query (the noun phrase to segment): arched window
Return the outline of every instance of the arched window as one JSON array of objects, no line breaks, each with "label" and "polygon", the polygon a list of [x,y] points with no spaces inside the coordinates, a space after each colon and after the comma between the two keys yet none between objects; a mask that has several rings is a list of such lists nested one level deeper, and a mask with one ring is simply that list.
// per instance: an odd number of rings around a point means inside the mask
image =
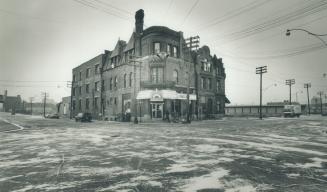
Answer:
[{"label": "arched window", "polygon": [[118,83],[118,79],[116,75],[114,83],[114,87],[117,88]]},{"label": "arched window", "polygon": [[124,88],[126,88],[127,84],[127,76],[128,75],[124,74]]},{"label": "arched window", "polygon": [[112,90],[113,83],[113,79],[111,77],[110,80],[109,89]]},{"label": "arched window", "polygon": [[134,73],[130,72],[129,77],[129,87],[132,87],[132,78],[133,74]]},{"label": "arched window", "polygon": [[173,72],[173,79],[175,83],[178,83],[178,72],[179,71],[175,70]]}]

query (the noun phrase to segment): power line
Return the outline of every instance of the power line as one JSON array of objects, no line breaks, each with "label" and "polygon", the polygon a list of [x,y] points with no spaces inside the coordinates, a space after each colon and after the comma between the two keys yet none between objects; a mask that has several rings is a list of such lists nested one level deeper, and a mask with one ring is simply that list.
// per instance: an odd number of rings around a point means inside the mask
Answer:
[{"label": "power line", "polygon": [[327,1],[321,1],[313,3],[312,3],[305,7],[297,10],[293,12],[283,15],[271,20],[266,21],[262,23],[253,25],[242,30],[227,34],[223,37],[222,38],[226,39],[227,37],[228,41],[229,42],[245,38],[267,30],[287,23],[304,17],[313,14],[326,10],[327,6]]},{"label": "power line", "polygon": [[222,16],[221,17],[217,17],[212,20],[208,23],[207,24],[198,26],[194,31],[201,31],[208,28],[212,27],[231,19],[244,13],[252,10],[261,6],[262,6],[271,1],[272,0],[267,0],[261,1],[263,0],[257,0],[239,8],[229,12]]},{"label": "power line", "polygon": [[107,9],[103,8],[98,6],[93,3],[90,2],[86,0],[72,0],[78,3],[91,8],[108,14],[119,18],[127,21],[131,21],[131,19],[127,17],[126,17],[113,13]]},{"label": "power line", "polygon": [[184,18],[181,24],[182,26],[184,24],[187,19],[191,14],[193,10],[196,6],[198,4],[199,0],[196,0],[189,11],[188,12],[186,16]]}]

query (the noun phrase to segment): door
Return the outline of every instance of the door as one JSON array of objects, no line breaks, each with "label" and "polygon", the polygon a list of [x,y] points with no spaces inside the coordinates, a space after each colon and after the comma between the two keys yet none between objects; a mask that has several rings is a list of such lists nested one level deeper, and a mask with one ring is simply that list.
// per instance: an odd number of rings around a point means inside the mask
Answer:
[{"label": "door", "polygon": [[160,119],[158,118],[162,119],[163,107],[163,103],[151,103],[151,107],[152,117],[154,119]]}]

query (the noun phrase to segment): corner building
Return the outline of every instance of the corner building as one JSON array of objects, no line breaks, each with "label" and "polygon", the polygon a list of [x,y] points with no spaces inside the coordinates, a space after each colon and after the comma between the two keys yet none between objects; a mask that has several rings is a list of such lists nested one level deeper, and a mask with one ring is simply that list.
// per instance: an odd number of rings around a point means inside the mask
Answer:
[{"label": "corner building", "polygon": [[119,39],[113,51],[107,51],[73,69],[72,98],[72,114],[75,115],[80,112],[91,112],[95,118],[101,119],[130,121],[136,117],[142,121],[171,119],[179,119],[186,118],[188,110],[192,119],[199,119],[216,118],[224,115],[225,103],[229,102],[225,95],[225,70],[221,59],[211,55],[209,47],[204,46],[196,50],[191,50],[187,45],[182,32],[173,30],[162,26],[152,26],[143,30],[144,16],[143,10],[138,10],[135,15],[135,29],[128,42]]}]

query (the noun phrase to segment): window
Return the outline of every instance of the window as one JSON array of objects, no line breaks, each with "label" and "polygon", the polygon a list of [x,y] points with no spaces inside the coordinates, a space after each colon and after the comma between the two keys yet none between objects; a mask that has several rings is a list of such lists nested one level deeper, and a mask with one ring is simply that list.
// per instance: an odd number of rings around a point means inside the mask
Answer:
[{"label": "window", "polygon": [[222,89],[221,84],[220,80],[217,80],[217,91],[221,91],[221,87]]},{"label": "window", "polygon": [[101,86],[101,90],[104,91],[105,91],[105,81],[103,79],[102,82],[100,86]]},{"label": "window", "polygon": [[118,79],[119,78],[115,77],[114,86],[114,88],[117,88],[118,84]]},{"label": "window", "polygon": [[178,57],[178,53],[177,48],[175,45],[173,48],[173,55],[171,56],[175,57]]},{"label": "window", "polygon": [[85,90],[87,94],[88,92],[89,94],[89,84],[86,84]]},{"label": "window", "polygon": [[80,98],[78,104],[78,109],[81,110],[82,108],[82,100]]},{"label": "window", "polygon": [[206,79],[208,80],[208,88],[211,89],[212,89],[212,82],[210,78]]},{"label": "window", "polygon": [[99,82],[95,82],[95,91],[100,91]]},{"label": "window", "polygon": [[111,96],[109,103],[111,106],[113,103],[113,98]]},{"label": "window", "polygon": [[82,78],[82,71],[80,71],[79,74],[79,79],[81,82]]},{"label": "window", "polygon": [[203,77],[201,77],[201,87],[202,89],[206,89],[206,79]]},{"label": "window", "polygon": [[111,68],[115,68],[115,67],[117,63],[117,56],[113,57],[111,59]]},{"label": "window", "polygon": [[156,67],[158,68],[152,68],[151,71],[151,82],[156,83],[162,82],[163,78],[163,68],[159,67],[161,68]]},{"label": "window", "polygon": [[127,84],[127,76],[128,75],[124,74],[124,88],[126,88]]},{"label": "window", "polygon": [[132,78],[133,74],[134,73],[130,72],[129,77],[129,87],[132,87]]},{"label": "window", "polygon": [[86,110],[90,109],[89,108],[89,98],[86,98],[85,105]]},{"label": "window", "polygon": [[113,79],[111,77],[110,80],[109,89],[112,90],[113,83]]},{"label": "window", "polygon": [[114,104],[117,105],[117,97],[115,97],[114,100]]},{"label": "window", "polygon": [[100,68],[98,63],[96,66],[95,64],[95,74],[99,74],[100,72]]},{"label": "window", "polygon": [[76,101],[74,99],[72,105],[73,103],[72,107],[74,111],[76,108]]},{"label": "window", "polygon": [[173,79],[176,84],[178,83],[178,72],[179,71],[175,70],[173,72]]},{"label": "window", "polygon": [[73,82],[77,81],[76,80],[76,75],[73,75]]},{"label": "window", "polygon": [[76,88],[73,88],[73,93],[72,93],[74,97],[76,94]]},{"label": "window", "polygon": [[91,69],[89,68],[87,68],[86,73],[86,78],[90,77],[90,75]]},{"label": "window", "polygon": [[171,55],[171,45],[169,43],[167,46],[167,54]]},{"label": "window", "polygon": [[155,42],[154,45],[154,54],[160,53],[160,43],[159,42]]},{"label": "window", "polygon": [[200,62],[202,62],[202,66],[201,67],[203,71],[207,72],[211,72],[211,63],[207,61],[209,60],[205,59],[202,61]]},{"label": "window", "polygon": [[82,86],[80,86],[79,89],[79,95],[83,94],[82,93]]},{"label": "window", "polygon": [[99,101],[98,97],[95,97],[94,104],[94,108],[97,109],[98,109],[98,99]]}]

